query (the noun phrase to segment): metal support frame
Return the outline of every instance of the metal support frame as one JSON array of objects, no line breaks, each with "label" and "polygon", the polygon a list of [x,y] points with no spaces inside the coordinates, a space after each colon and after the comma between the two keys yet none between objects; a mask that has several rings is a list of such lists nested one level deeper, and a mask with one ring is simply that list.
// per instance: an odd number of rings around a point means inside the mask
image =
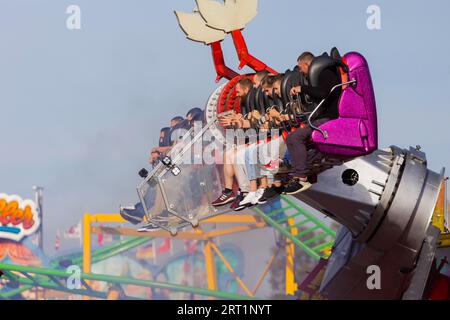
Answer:
[{"label": "metal support frame", "polygon": [[[322,258],[327,258],[330,253],[330,249],[333,245],[337,233],[324,224],[317,218],[302,208],[290,197],[282,196],[283,201],[287,202],[288,206],[268,214],[264,213],[258,208],[254,209],[266,222],[277,230],[296,245],[303,251],[313,258],[318,261]],[[274,220],[273,216],[280,211],[284,211],[290,208],[296,209],[294,213],[280,220]],[[298,228],[306,225],[308,223],[312,223],[314,226],[295,234],[292,233],[292,228]],[[315,231],[321,231],[322,233],[303,241],[298,238],[309,234]],[[294,218],[302,219],[291,226],[285,227],[282,224]],[[331,239],[313,247],[308,246],[318,240],[327,238],[331,238]]]},{"label": "metal support frame", "polygon": [[445,234],[446,232],[445,221],[445,203],[446,199],[445,192],[445,178],[442,182],[438,197],[432,218],[432,224],[440,230],[441,234]]},{"label": "metal support frame", "polygon": [[[84,236],[83,247],[83,273],[91,273],[91,234],[101,232],[105,233],[112,232],[115,234],[148,238],[167,238],[195,240],[205,241],[204,252],[206,270],[209,290],[218,290],[216,268],[214,258],[214,252],[220,258],[230,272],[235,276],[236,274],[217,246],[212,240],[214,237],[238,233],[267,227],[267,224],[260,217],[252,215],[220,215],[204,220],[203,223],[208,224],[234,224],[238,223],[239,225],[205,231],[199,228],[188,231],[179,232],[177,236],[173,237],[169,231],[159,231],[148,233],[138,233],[135,229],[125,228],[93,227],[91,223],[126,222],[119,214],[93,214],[85,213],[83,231]],[[240,279],[235,277],[237,281],[250,298],[255,296]]]},{"label": "metal support frame", "polygon": [[[107,227],[94,225],[101,223],[127,223],[119,214],[94,214],[86,213],[83,218],[83,250],[82,255],[71,255],[52,261],[52,267],[57,268],[63,260],[70,260],[72,264],[82,265],[82,288],[78,290],[68,290],[64,284],[68,276],[64,270],[28,267],[0,264],[0,268],[4,273],[4,277],[19,285],[16,289],[0,294],[0,299],[6,299],[22,292],[35,288],[45,288],[49,292],[64,294],[81,294],[85,299],[92,298],[108,299],[116,295],[94,290],[91,282],[100,281],[107,282],[111,284],[130,284],[152,288],[162,288],[201,295],[213,299],[252,299],[267,275],[281,249],[276,251],[265,266],[254,287],[250,289],[235,271],[222,253],[214,238],[269,227],[273,227],[284,235],[289,243],[286,247],[286,294],[291,295],[297,291],[297,282],[295,278],[294,258],[295,246],[313,257],[320,255],[296,238],[300,235],[297,228],[303,224],[296,221],[296,216],[306,216],[317,225],[313,228],[325,230],[331,236],[335,235],[333,231],[325,226],[316,218],[301,208],[295,200],[288,197],[281,198],[288,205],[269,213],[263,213],[257,208],[253,211],[257,214],[245,214],[241,215],[225,214],[211,217],[202,221],[202,225],[214,224],[215,228],[210,230],[204,230],[200,227],[186,231],[180,231],[175,238],[167,231],[158,231],[147,233],[141,233],[132,228],[122,227]],[[120,253],[143,244],[157,238],[166,238],[196,240],[204,242],[203,252],[208,285],[207,289],[189,287],[173,284],[96,274],[91,273],[91,264],[101,261]],[[216,255],[233,276],[235,280],[246,295],[237,295],[218,291]],[[133,237],[93,251],[91,245],[92,235],[100,232]],[[276,221],[269,217],[281,212],[294,209],[295,213],[284,219]],[[287,229],[280,225],[287,223]],[[331,246],[327,241],[326,245]]]},{"label": "metal support frame", "polygon": [[439,239],[437,246],[440,248],[450,247],[450,220],[448,208],[448,182],[449,178],[447,176],[443,181],[432,219],[433,225],[439,229],[441,233]]},{"label": "metal support frame", "polygon": [[[222,254],[213,239],[216,237],[254,230],[271,226],[283,234],[287,238],[285,271],[286,277],[286,295],[293,295],[297,290],[297,279],[295,279],[295,246],[299,248],[315,259],[326,258],[330,253],[330,249],[334,242],[335,232],[325,225],[316,217],[300,207],[299,203],[290,197],[281,197],[287,205],[266,214],[258,208],[253,209],[257,215],[229,215],[225,214],[211,217],[202,221],[202,224],[215,224],[217,228],[206,231],[199,227],[188,231],[181,231],[174,237],[167,231],[157,231],[149,233],[139,233],[135,229],[119,227],[117,228],[97,227],[90,224],[85,225],[85,230],[90,230],[89,233],[110,232],[127,236],[161,238],[183,239],[204,241],[204,247],[203,251],[208,282],[208,289],[217,291],[217,276],[214,255],[217,255],[231,273],[242,290],[250,297],[254,295],[272,266],[275,256],[273,256],[265,267],[253,290],[249,288],[235,272]],[[118,214],[100,215],[94,215],[86,214],[85,217],[90,217],[90,222],[125,222]],[[305,224],[303,220],[299,222],[295,217],[304,217],[310,222],[315,226],[299,233],[298,228]],[[302,242],[297,238],[313,231],[322,231],[323,233]],[[279,213],[293,210],[292,214],[283,219],[276,221],[270,218]],[[308,244],[325,237],[333,239],[311,248]],[[84,244],[84,258],[90,249],[90,235]],[[90,271],[90,258],[84,264],[83,272]],[[219,227],[222,223],[228,225],[223,228]],[[230,223],[239,225],[229,226]],[[283,226],[286,222],[288,227]]]},{"label": "metal support frame", "polygon": [[444,180],[444,213],[445,227],[448,233],[450,229],[450,216],[448,206],[449,201],[448,196],[448,183],[449,177],[446,177]]},{"label": "metal support frame", "polygon": [[[14,295],[35,287],[45,288],[70,294],[105,299],[107,298],[109,292],[96,291],[84,286],[78,289],[70,289],[66,286],[60,285],[71,275],[64,270],[60,270],[12,265],[0,264],[0,269],[5,271],[5,278],[10,279],[19,284],[19,287],[9,292],[0,293],[0,298],[9,298]],[[152,280],[142,280],[117,276],[87,273],[82,273],[81,278],[88,282],[96,281],[105,282],[112,284],[127,285],[132,285],[151,288],[167,289],[174,291],[191,293],[203,296],[224,299],[235,299],[239,300],[252,299],[258,299],[256,298],[202,288],[198,288],[168,283],[151,281]],[[139,299],[135,297],[125,297],[125,299]],[[30,275],[30,278],[23,276],[25,274]]]}]

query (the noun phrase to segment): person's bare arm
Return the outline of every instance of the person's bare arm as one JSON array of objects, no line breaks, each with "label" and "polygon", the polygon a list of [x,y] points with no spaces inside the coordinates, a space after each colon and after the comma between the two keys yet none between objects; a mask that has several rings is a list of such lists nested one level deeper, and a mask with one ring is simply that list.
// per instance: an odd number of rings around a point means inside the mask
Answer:
[{"label": "person's bare arm", "polygon": [[245,119],[243,115],[241,114],[236,114],[235,118],[236,124],[237,122],[237,127],[240,128],[247,129],[251,127],[251,124],[249,119]]},{"label": "person's bare arm", "polygon": [[154,152],[165,153],[169,152],[172,148],[172,146],[169,146],[165,147],[156,147],[151,151]]},{"label": "person's bare arm", "polygon": [[234,119],[234,115],[226,115],[228,116],[223,116],[219,117],[219,122],[221,126],[226,127],[230,127],[234,124],[235,120]]},{"label": "person's bare arm", "polygon": [[160,155],[160,153],[155,151],[152,151],[149,158],[149,162],[150,164],[154,164]]}]

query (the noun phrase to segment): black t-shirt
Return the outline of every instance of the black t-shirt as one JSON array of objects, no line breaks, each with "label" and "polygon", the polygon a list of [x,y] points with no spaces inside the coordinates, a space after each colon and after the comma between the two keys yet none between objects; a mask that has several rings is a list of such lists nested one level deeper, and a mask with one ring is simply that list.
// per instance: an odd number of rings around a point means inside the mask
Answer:
[{"label": "black t-shirt", "polygon": [[338,88],[328,97],[332,88],[337,85],[341,83],[340,78],[337,72],[329,68],[323,70],[319,76],[319,83],[317,87],[313,87],[308,85],[301,88],[303,94],[307,94],[316,104],[320,103],[323,99],[328,98],[321,107],[318,111],[314,118],[316,120],[323,118],[335,119],[339,117],[338,106],[339,97],[341,93],[341,87]]}]

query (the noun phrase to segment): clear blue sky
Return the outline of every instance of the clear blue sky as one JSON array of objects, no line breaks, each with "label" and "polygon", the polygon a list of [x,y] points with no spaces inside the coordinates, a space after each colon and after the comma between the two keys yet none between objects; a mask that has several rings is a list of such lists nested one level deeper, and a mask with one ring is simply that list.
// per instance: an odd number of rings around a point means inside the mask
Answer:
[{"label": "clear blue sky", "polygon": [[[173,10],[193,10],[194,0],[153,1],[149,0],[71,0],[0,0],[0,192],[32,197],[31,187],[37,184],[45,187],[45,218],[47,252],[52,252],[56,226],[64,229],[77,222],[85,212],[117,212],[119,205],[134,203],[136,199],[137,171],[147,165],[148,150],[157,142],[159,129],[167,125],[170,118],[195,106],[203,107],[208,96],[216,86],[209,48],[187,40],[178,27]],[[450,2],[446,0],[418,1],[344,0],[338,1],[260,0],[259,14],[244,32],[252,53],[279,71],[291,68],[300,52],[308,50],[318,54],[336,45],[342,53],[353,50],[363,53],[369,61],[374,82],[378,106],[380,146],[398,145],[404,147],[420,144],[427,154],[431,168],[438,170],[443,166],[450,168],[450,41]],[[367,7],[373,3],[381,7],[382,30],[372,32],[366,28]],[[66,7],[71,4],[79,5],[82,12],[81,30],[70,31],[66,27]],[[237,61],[229,39],[225,44],[226,61],[235,69]]]}]

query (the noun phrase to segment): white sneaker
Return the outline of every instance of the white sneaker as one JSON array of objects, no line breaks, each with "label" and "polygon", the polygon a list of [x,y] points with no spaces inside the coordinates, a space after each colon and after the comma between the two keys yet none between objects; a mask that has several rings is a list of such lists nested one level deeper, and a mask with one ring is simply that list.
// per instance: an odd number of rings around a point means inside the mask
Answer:
[{"label": "white sneaker", "polygon": [[261,188],[256,191],[256,196],[255,194],[254,201],[253,200],[252,204],[258,204],[259,200],[263,195],[265,191],[265,188]]},{"label": "white sneaker", "polygon": [[257,191],[255,192],[249,192],[239,204],[239,206],[249,206],[253,204],[256,204],[254,203],[256,196],[257,198]]},{"label": "white sneaker", "polygon": [[151,223],[152,222],[148,222],[136,231],[141,232],[151,232],[161,230],[161,228],[155,224]]}]

